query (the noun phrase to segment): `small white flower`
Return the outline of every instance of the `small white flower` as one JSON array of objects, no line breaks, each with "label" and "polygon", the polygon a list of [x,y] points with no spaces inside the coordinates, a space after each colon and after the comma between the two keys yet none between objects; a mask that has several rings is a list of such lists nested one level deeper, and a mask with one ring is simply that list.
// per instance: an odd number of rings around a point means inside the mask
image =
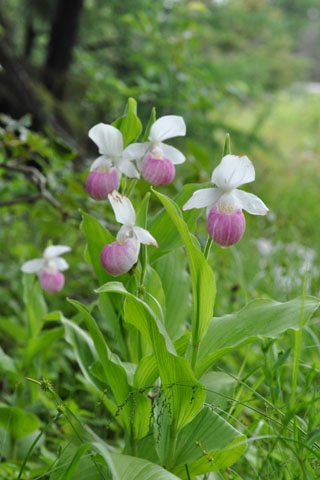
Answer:
[{"label": "small white flower", "polygon": [[69,246],[57,245],[55,246],[53,245],[46,248],[43,254],[43,258],[39,258],[27,261],[22,265],[21,270],[25,273],[35,273],[39,275],[45,270],[49,273],[53,274],[59,271],[64,271],[69,268],[69,266],[65,259],[59,256],[72,250]]},{"label": "small white flower", "polygon": [[100,173],[108,173],[112,167],[116,168],[120,175],[122,173],[129,177],[139,178],[139,174],[132,162],[133,158],[128,153],[128,146],[124,151],[123,146],[123,138],[121,132],[113,126],[107,124],[99,123],[90,129],[88,134],[91,139],[98,146],[101,156],[96,159],[91,166],[90,170],[91,172],[99,168]]},{"label": "small white flower", "polygon": [[137,160],[137,164],[141,171],[143,161],[147,153],[151,153],[154,158],[159,159],[168,159],[173,165],[185,162],[185,156],[177,149],[162,142],[165,140],[179,136],[185,136],[186,132],[186,126],[184,120],[181,116],[169,115],[168,116],[164,116],[155,121],[151,127],[148,139],[150,141],[143,143],[135,143],[128,146],[126,150],[128,155],[133,159]]},{"label": "small white flower", "polygon": [[158,247],[157,243],[153,236],[146,230],[138,226],[135,226],[135,222],[136,218],[135,212],[131,202],[129,198],[122,195],[118,192],[114,190],[108,197],[115,214],[116,220],[123,225],[122,226],[119,231],[116,237],[117,241],[120,245],[125,243],[128,238],[136,237],[138,244],[142,243],[147,245],[151,245]]},{"label": "small white flower", "polygon": [[103,268],[112,275],[117,276],[128,272],[138,260],[141,243],[158,247],[157,242],[148,231],[135,225],[136,218],[134,209],[129,198],[125,197],[114,190],[108,197],[115,214],[117,221],[122,224],[115,241],[109,244],[105,245],[101,252],[100,258]]},{"label": "small white flower", "polygon": [[208,212],[216,203],[221,213],[226,214],[230,214],[239,209],[244,209],[249,213],[255,215],[266,215],[269,211],[265,204],[256,196],[252,194],[238,189],[238,187],[244,184],[249,183],[255,180],[255,170],[249,158],[245,156],[227,155],[221,159],[221,163],[213,170],[211,180],[218,188],[207,188],[194,192],[192,196],[183,207],[183,210],[188,210],[194,208],[200,208],[207,207]]}]

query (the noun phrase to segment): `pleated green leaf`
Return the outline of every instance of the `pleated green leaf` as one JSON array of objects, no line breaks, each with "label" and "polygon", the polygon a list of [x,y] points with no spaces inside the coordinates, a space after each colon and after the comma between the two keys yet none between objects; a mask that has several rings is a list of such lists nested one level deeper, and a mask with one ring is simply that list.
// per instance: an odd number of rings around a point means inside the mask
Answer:
[{"label": "pleated green leaf", "polygon": [[[190,233],[187,225],[183,218],[178,205],[167,197],[158,192],[154,192],[161,201],[179,233],[184,243],[187,252],[192,280],[193,300],[192,337],[193,346],[198,346],[205,334],[209,326],[212,317],[216,291],[215,278],[212,270],[201,251],[196,246]],[[180,298],[176,300],[180,303]]]},{"label": "pleated green leaf", "polygon": [[214,411],[208,407],[204,407],[198,415],[179,433],[176,448],[174,459],[175,473],[185,479],[187,478],[184,465],[188,463],[188,468],[191,475],[198,475],[224,469],[233,464],[242,454],[246,447],[245,436],[238,431]]},{"label": "pleated green leaf", "polygon": [[287,302],[282,303],[268,299],[257,299],[251,302],[241,310],[231,314],[213,318],[207,333],[200,347],[196,372],[198,378],[218,359],[242,345],[263,337],[270,337],[275,338],[288,329],[298,330],[302,319],[304,324],[307,323],[319,307],[319,300],[313,297],[306,297],[304,298],[297,298]]},{"label": "pleated green leaf", "polygon": [[202,385],[196,381],[190,366],[187,360],[178,356],[164,326],[150,307],[140,299],[127,291],[121,283],[117,282],[111,282],[97,289],[97,293],[118,293],[127,297],[124,307],[125,309],[125,320],[136,327],[152,345],[156,359],[162,383],[162,387],[167,398],[171,406],[171,421],[174,425],[175,430],[178,431],[185,425],[192,420],[202,407],[205,395]]}]

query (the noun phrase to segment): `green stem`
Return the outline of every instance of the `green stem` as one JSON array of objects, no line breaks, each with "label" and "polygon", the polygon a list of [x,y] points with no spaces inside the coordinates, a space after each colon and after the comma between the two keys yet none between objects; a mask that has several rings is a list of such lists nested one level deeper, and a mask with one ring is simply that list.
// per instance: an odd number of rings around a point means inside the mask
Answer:
[{"label": "green stem", "polygon": [[211,247],[213,242],[212,238],[209,235],[205,246],[204,253],[204,255],[206,259],[207,260],[209,256]]},{"label": "green stem", "polygon": [[26,464],[35,446],[40,439],[43,434],[49,429],[54,422],[58,419],[61,414],[60,411],[56,416],[51,419],[50,421],[39,434],[34,441],[30,447],[25,457],[18,476],[17,479],[18,480],[20,479]]},{"label": "green stem", "polygon": [[125,194],[128,197],[130,197],[131,194],[134,189],[134,187],[135,187],[137,183],[137,179],[132,179]]},{"label": "green stem", "polygon": [[185,464],[185,467],[187,475],[187,479],[190,480],[191,480],[190,474],[189,471],[188,466],[189,465]]},{"label": "green stem", "polygon": [[131,452],[132,456],[138,457],[137,456],[137,443],[136,439],[135,439],[133,434],[130,435],[130,440]]},{"label": "green stem", "polygon": [[299,330],[294,332],[295,339],[294,352],[294,360],[292,378],[292,384],[290,404],[290,410],[294,409],[298,377],[299,367],[301,351],[302,335],[304,323],[304,301],[306,293],[306,289],[307,277],[305,277],[304,282],[300,316],[299,323]]},{"label": "green stem", "polygon": [[176,447],[177,439],[177,433],[173,425],[172,425],[170,430],[169,445],[168,452],[167,469],[170,471],[173,467],[173,461]]},{"label": "green stem", "polygon": [[195,369],[197,357],[199,346],[199,344],[193,344],[192,347],[192,355],[191,366],[193,370]]}]

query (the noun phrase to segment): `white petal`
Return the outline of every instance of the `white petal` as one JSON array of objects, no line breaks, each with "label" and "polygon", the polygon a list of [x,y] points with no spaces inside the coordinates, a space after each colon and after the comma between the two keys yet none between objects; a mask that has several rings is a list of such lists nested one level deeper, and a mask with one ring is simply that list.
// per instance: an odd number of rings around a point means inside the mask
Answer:
[{"label": "white petal", "polygon": [[69,267],[69,265],[64,258],[58,257],[55,258],[50,261],[54,264],[57,270],[62,271],[64,271],[68,269]]},{"label": "white petal", "polygon": [[122,160],[122,161],[118,163],[117,167],[120,172],[124,173],[127,177],[131,178],[135,178],[139,179],[140,177],[138,170],[136,168],[133,163],[129,160]]},{"label": "white petal", "polygon": [[169,159],[173,164],[179,164],[184,163],[186,159],[184,155],[177,149],[169,145],[167,145],[163,143],[162,143],[158,146],[161,148],[165,158]]},{"label": "white petal", "polygon": [[143,143],[134,143],[130,145],[124,150],[123,154],[123,158],[131,160],[139,160],[143,158],[147,151],[150,147],[150,142],[147,142]]},{"label": "white petal", "polygon": [[112,166],[112,162],[107,158],[104,155],[99,157],[91,164],[90,171],[92,171],[96,169],[101,167],[104,168],[109,168]]},{"label": "white petal", "polygon": [[255,177],[255,171],[253,166],[251,162],[248,157],[244,156],[226,155],[221,161],[220,163],[214,170],[211,178],[213,183],[215,183],[218,187],[226,189],[233,189],[238,187],[241,185],[254,181]]},{"label": "white petal", "polygon": [[195,191],[190,199],[184,205],[182,209],[187,210],[195,208],[200,208],[212,206],[217,202],[223,193],[219,188],[207,188]]},{"label": "white petal", "polygon": [[158,247],[158,245],[156,241],[152,235],[146,230],[138,226],[134,226],[133,230],[137,237],[140,242],[147,245],[152,245],[156,247]]},{"label": "white petal", "polygon": [[133,235],[133,227],[128,225],[123,225],[120,229],[116,237],[116,241],[117,240],[119,244],[123,244],[127,240],[134,237],[136,240],[136,241],[140,243],[136,237],[136,236]]},{"label": "white petal", "polygon": [[88,134],[89,136],[99,148],[99,153],[112,157],[121,156],[123,151],[123,138],[121,132],[116,128],[112,126],[107,124],[99,123],[90,129]]},{"label": "white petal", "polygon": [[25,273],[36,273],[40,272],[43,268],[44,264],[44,260],[42,259],[34,259],[24,263],[21,268],[21,270]]},{"label": "white petal", "polygon": [[133,226],[135,222],[135,212],[131,202],[128,198],[122,195],[115,190],[110,194],[108,196],[109,200],[114,211],[116,219],[121,224],[129,226]]},{"label": "white petal", "polygon": [[49,259],[60,256],[61,255],[70,251],[71,251],[71,248],[69,246],[57,245],[55,246],[53,245],[46,248],[43,254],[43,256],[45,259]]},{"label": "white petal", "polygon": [[263,201],[256,196],[250,193],[237,189],[233,191],[233,195],[236,200],[239,207],[245,210],[249,213],[255,215],[265,215],[270,211],[263,202]]},{"label": "white petal", "polygon": [[155,121],[150,130],[149,139],[152,142],[161,142],[167,139],[179,136],[184,136],[186,133],[186,126],[184,120],[181,116],[170,115],[162,117]]}]

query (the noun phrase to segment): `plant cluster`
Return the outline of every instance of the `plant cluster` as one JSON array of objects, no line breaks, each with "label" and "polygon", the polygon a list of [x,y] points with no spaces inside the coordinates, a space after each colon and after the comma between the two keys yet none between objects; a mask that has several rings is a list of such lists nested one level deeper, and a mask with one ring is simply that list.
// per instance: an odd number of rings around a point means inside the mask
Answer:
[{"label": "plant cluster", "polygon": [[[252,300],[241,311],[219,317],[213,317],[216,291],[215,275],[208,260],[212,241],[226,247],[239,241],[245,232],[243,209],[254,215],[264,215],[269,211],[260,198],[237,188],[254,180],[256,171],[247,156],[232,155],[227,135],[221,162],[213,170],[211,184],[199,189],[199,185],[185,185],[174,200],[152,188],[140,197],[134,190],[140,174],[149,182],[159,187],[170,183],[174,177],[176,165],[186,160],[181,152],[163,141],[186,133],[184,119],[171,115],[156,119],[154,109],[143,135],[134,100],[130,98],[124,115],[112,125],[98,124],[90,130],[89,136],[98,145],[100,156],[94,162],[86,181],[86,189],[93,199],[101,201],[108,200],[118,222],[122,225],[115,238],[94,216],[84,213],[81,227],[86,237],[85,259],[91,264],[100,285],[95,291],[98,295],[97,307],[103,323],[97,321],[93,309],[76,300],[68,299],[78,313],[73,320],[67,319],[62,312],[47,312],[42,308],[43,297],[37,283],[26,274],[25,281],[32,345],[29,349],[30,360],[42,342],[37,340],[51,332],[49,345],[62,334],[73,348],[86,389],[98,395],[107,412],[107,437],[83,426],[72,411],[58,396],[59,386],[54,389],[48,380],[30,380],[35,388],[39,385],[53,397],[59,411],[53,422],[63,415],[74,431],[73,443],[68,451],[62,453],[49,479],[82,477],[87,468],[92,480],[102,478],[119,480],[184,479],[208,478],[210,472],[222,471],[234,464],[246,450],[247,442],[244,424],[233,425],[232,412],[222,409],[218,400],[212,400],[212,392],[228,397],[221,384],[221,376],[212,368],[218,359],[261,337],[275,339],[288,329],[295,329],[298,345],[303,328],[319,307],[319,300],[305,295],[283,303],[265,299]],[[69,251],[69,247],[51,245],[46,248],[42,259],[29,260],[21,269],[26,273],[37,273],[43,290],[54,294],[64,286],[63,272],[69,265],[60,255]],[[197,219],[203,206],[208,210],[208,241],[203,247],[194,234]],[[26,420],[18,408],[2,405],[0,409],[0,420],[9,414],[18,426]],[[34,440],[24,459],[18,478],[22,478],[30,456],[44,432]],[[151,194],[162,204],[162,210],[150,216],[148,210]],[[294,365],[291,405],[293,408],[297,382],[298,356]],[[289,416],[285,429],[304,429],[303,425],[292,424]],[[24,436],[12,428],[11,434],[14,441]],[[44,326],[51,322],[60,326],[45,331]],[[309,454],[318,456],[311,441]],[[39,425],[36,421],[27,433],[33,432]],[[123,175],[133,179],[129,185]],[[117,432],[116,439],[112,438],[111,432]]]}]

